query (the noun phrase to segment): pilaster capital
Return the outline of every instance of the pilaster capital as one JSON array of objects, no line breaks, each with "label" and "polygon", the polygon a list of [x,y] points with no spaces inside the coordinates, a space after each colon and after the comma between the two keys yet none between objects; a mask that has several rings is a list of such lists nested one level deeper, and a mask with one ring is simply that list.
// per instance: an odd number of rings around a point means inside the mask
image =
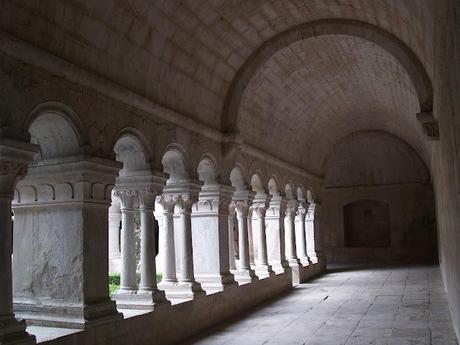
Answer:
[{"label": "pilaster capital", "polygon": [[193,207],[195,212],[218,212],[219,214],[226,215],[229,213],[229,209],[232,199],[234,188],[229,186],[217,184],[215,185],[203,186],[202,190],[199,194],[199,198]]},{"label": "pilaster capital", "polygon": [[310,203],[308,206],[307,212],[306,215],[306,221],[311,221],[315,220],[315,215],[317,212],[317,204],[315,203]]},{"label": "pilaster capital", "polygon": [[296,221],[304,222],[306,217],[307,211],[307,210],[305,207],[304,203],[300,202],[298,208],[297,207],[296,217]]},{"label": "pilaster capital", "polygon": [[172,196],[175,205],[179,210],[179,212],[191,212],[192,210],[192,206],[196,201],[196,197],[193,196],[188,193],[184,194],[177,194]]},{"label": "pilaster capital", "polygon": [[294,220],[297,212],[297,206],[295,203],[289,202],[286,208],[285,215],[286,218],[292,220]]},{"label": "pilaster capital", "polygon": [[257,218],[261,218],[265,217],[266,211],[267,208],[265,203],[254,203],[250,208],[250,209],[252,212],[253,217]]},{"label": "pilaster capital", "polygon": [[287,205],[287,199],[281,196],[275,196],[271,199],[268,209],[267,207],[266,216],[269,217],[280,217],[280,218],[284,217]]},{"label": "pilaster capital", "polygon": [[33,159],[34,156],[40,151],[38,146],[2,137],[0,137],[0,198],[5,198],[12,199],[14,190],[18,181],[24,177],[27,173],[28,165]]}]

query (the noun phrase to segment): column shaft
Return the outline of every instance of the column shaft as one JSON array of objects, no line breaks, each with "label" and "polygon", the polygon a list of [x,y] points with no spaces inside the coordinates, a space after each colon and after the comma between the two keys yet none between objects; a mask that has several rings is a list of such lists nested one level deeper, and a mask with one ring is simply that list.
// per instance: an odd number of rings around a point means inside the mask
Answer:
[{"label": "column shaft", "polygon": [[120,290],[137,290],[135,247],[135,240],[134,229],[135,225],[134,218],[135,213],[133,208],[122,207],[121,211],[122,213],[122,242],[121,244],[122,260]]},{"label": "column shaft", "polygon": [[230,214],[228,218],[228,230],[229,250],[229,266],[230,270],[234,270],[236,269],[235,260],[234,239],[234,227],[235,223],[234,221],[235,217],[234,214]]},{"label": "column shaft", "polygon": [[0,292],[0,319],[7,316],[11,317],[13,312],[12,281],[12,260],[11,262],[12,254],[12,222],[11,217],[12,213],[11,206],[11,199],[4,197],[0,197]]},{"label": "column shaft", "polygon": [[162,282],[177,282],[176,271],[175,246],[174,233],[174,226],[173,213],[168,210],[164,212],[163,219],[163,226],[160,233],[160,236],[164,236],[161,242],[165,244],[163,249],[163,253],[161,253],[161,249],[159,254],[163,256],[163,273]]},{"label": "column shaft", "polygon": [[179,280],[181,282],[190,282],[194,281],[193,260],[192,238],[191,235],[191,216],[189,210],[180,210],[180,221],[179,238],[181,242],[179,248],[181,248],[180,256],[181,264],[181,270]]},{"label": "column shaft", "polygon": [[265,220],[263,216],[261,217],[256,217],[257,230],[258,246],[258,265],[264,266],[268,265],[267,252],[267,246],[265,232]]},{"label": "column shaft", "polygon": [[139,290],[151,291],[156,290],[157,286],[156,277],[155,254],[155,222],[153,214],[153,209],[149,207],[141,207],[140,211],[141,219],[141,255],[140,259],[141,265],[141,277]]},{"label": "column shaft", "polygon": [[287,215],[285,219],[286,219],[285,224],[286,248],[286,257],[288,260],[292,259],[296,259],[295,239],[294,228],[293,219],[291,215]]},{"label": "column shaft", "polygon": [[248,233],[248,218],[246,213],[246,215],[238,213],[237,217],[238,221],[238,229],[239,243],[238,241],[239,249],[239,270],[249,270],[250,268],[249,248]]}]

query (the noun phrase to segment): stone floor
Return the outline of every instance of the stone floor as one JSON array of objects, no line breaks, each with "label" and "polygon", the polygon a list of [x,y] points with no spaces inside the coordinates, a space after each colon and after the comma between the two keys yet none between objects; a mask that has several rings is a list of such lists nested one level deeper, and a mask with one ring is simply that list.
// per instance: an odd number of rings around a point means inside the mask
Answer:
[{"label": "stone floor", "polygon": [[335,267],[326,275],[307,284],[302,284],[292,291],[276,300],[270,302],[237,319],[219,325],[199,338],[192,340],[188,344],[233,344],[248,345],[255,344],[358,345],[370,344],[379,345],[415,345],[419,344],[444,345],[458,345],[453,329],[439,268],[434,266],[416,266],[396,267],[365,268],[355,267],[347,268]]}]

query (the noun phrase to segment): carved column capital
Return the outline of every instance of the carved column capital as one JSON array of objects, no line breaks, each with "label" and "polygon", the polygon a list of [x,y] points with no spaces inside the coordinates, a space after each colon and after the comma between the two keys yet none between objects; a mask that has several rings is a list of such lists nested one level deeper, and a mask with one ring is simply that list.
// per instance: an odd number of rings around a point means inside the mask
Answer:
[{"label": "carved column capital", "polygon": [[125,189],[121,189],[123,190],[116,190],[112,193],[121,200],[121,209],[124,210],[134,209],[134,199],[138,196],[138,192],[135,190]]},{"label": "carved column capital", "polygon": [[254,217],[258,218],[262,218],[265,217],[266,211],[266,205],[263,203],[254,203],[250,208]]},{"label": "carved column capital", "polygon": [[299,221],[304,222],[306,218],[307,210],[303,204],[300,204],[297,210],[296,215],[296,220]]}]

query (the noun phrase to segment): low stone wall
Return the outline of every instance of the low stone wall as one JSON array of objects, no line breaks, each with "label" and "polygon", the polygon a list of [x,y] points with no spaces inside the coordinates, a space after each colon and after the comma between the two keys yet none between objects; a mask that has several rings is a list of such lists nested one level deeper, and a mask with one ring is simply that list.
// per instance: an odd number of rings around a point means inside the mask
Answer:
[{"label": "low stone wall", "polygon": [[[240,285],[222,292],[214,293],[198,299],[178,304],[165,308],[130,317],[115,323],[100,326],[42,343],[51,345],[72,344],[98,345],[107,344],[139,345],[172,344],[181,341],[206,329],[213,325],[231,317],[239,314],[292,288],[292,274],[280,274],[250,284]],[[300,269],[301,282],[305,282],[324,271],[325,263],[321,262]]]}]

